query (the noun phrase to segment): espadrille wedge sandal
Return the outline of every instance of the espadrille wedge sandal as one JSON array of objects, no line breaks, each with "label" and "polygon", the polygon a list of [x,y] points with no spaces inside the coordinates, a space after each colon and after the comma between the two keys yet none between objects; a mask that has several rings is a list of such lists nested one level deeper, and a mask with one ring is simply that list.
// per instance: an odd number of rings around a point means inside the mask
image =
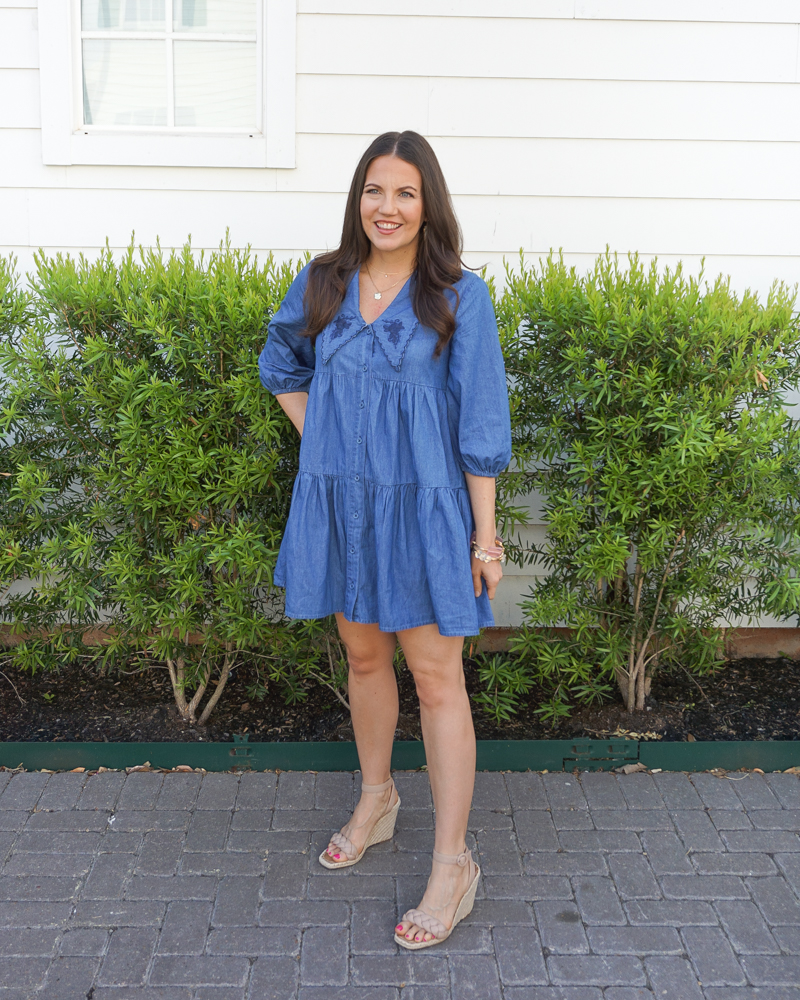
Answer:
[{"label": "espadrille wedge sandal", "polygon": [[441,863],[459,865],[461,868],[473,863],[475,870],[475,874],[459,903],[454,916],[452,925],[449,929],[443,922],[420,909],[412,909],[405,912],[401,922],[410,922],[435,936],[430,940],[409,940],[397,933],[394,936],[395,943],[409,950],[420,950],[441,943],[449,937],[459,922],[469,915],[473,908],[480,871],[479,866],[472,861],[471,851],[467,850],[456,856],[442,854],[433,850],[433,860]]},{"label": "espadrille wedge sandal", "polygon": [[[320,864],[329,869],[345,868],[356,864],[361,859],[368,848],[392,838],[400,805],[399,796],[397,802],[376,821],[362,849],[359,852],[349,839],[341,832],[332,834],[331,841],[339,851],[331,856],[326,848],[319,857]],[[362,784],[361,791],[368,794],[379,794],[394,786],[392,777],[380,785],[370,785]]]}]

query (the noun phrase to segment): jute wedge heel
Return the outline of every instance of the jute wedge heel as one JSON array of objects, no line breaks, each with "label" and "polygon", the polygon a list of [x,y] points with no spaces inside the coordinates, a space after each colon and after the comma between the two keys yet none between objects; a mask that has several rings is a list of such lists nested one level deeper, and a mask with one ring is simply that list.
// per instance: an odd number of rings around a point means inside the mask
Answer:
[{"label": "jute wedge heel", "polygon": [[458,865],[462,868],[472,863],[475,868],[475,874],[459,903],[450,929],[441,921],[419,909],[407,910],[401,921],[408,921],[435,936],[429,941],[409,941],[395,932],[394,939],[397,944],[409,950],[420,950],[441,943],[449,937],[459,922],[469,915],[473,908],[480,871],[479,866],[472,861],[471,851],[467,850],[458,855],[445,855],[433,850],[433,859],[439,863]]},{"label": "jute wedge heel", "polygon": [[[339,854],[344,856],[344,860],[337,860],[328,853],[327,849],[320,854],[319,859],[320,864],[329,869],[336,869],[348,867],[356,864],[361,859],[368,848],[374,845],[388,840],[392,838],[400,805],[400,800],[398,796],[397,802],[381,817],[377,820],[360,853],[348,838],[340,832],[332,834],[331,841],[339,850]],[[389,778],[386,782],[378,785],[370,785],[362,784],[361,789],[362,793],[373,794],[379,794],[393,786],[393,779]]]}]

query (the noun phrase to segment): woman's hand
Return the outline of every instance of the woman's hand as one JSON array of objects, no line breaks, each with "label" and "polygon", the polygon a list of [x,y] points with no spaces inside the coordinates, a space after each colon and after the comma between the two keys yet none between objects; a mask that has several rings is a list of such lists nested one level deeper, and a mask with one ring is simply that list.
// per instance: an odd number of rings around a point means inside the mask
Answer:
[{"label": "woman's hand", "polygon": [[[465,476],[475,523],[475,535],[478,546],[491,547],[496,544],[495,501],[495,478],[481,477],[465,472]],[[484,562],[471,555],[471,567],[475,596],[479,597],[482,592],[483,581],[485,580],[489,599],[494,599],[497,586],[503,575],[502,565],[498,560]]]},{"label": "woman's hand", "polygon": [[475,596],[479,597],[482,592],[483,581],[485,580],[489,599],[494,599],[497,586],[503,575],[502,565],[497,559],[486,563],[471,555],[471,565]]}]

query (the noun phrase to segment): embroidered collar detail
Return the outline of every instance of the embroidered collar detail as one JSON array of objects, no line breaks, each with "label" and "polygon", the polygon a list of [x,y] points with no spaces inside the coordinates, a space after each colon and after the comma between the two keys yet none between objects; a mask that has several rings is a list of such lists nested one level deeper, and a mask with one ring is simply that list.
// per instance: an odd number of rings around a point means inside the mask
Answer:
[{"label": "embroidered collar detail", "polygon": [[341,310],[320,335],[322,360],[326,365],[338,349],[367,328],[371,328],[392,367],[400,371],[407,346],[419,324],[413,309],[411,294],[413,278],[403,288],[386,310],[371,325],[365,323],[359,309],[359,295],[358,272],[351,279]]},{"label": "embroidered collar detail", "polygon": [[362,318],[347,311],[341,311],[321,333],[321,355],[323,363],[327,363],[337,350],[356,336],[365,328]]},{"label": "embroidered collar detail", "polygon": [[409,343],[419,324],[415,315],[409,310],[402,315],[389,318],[379,317],[372,325],[375,336],[391,365],[395,370],[400,371],[405,352]]}]

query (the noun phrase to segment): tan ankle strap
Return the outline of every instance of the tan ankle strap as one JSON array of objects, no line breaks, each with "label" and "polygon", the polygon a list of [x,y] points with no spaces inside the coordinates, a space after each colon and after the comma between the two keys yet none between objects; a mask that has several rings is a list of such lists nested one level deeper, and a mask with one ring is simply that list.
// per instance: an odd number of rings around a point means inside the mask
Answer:
[{"label": "tan ankle strap", "polygon": [[370,794],[377,794],[387,790],[393,785],[393,780],[391,777],[383,783],[377,785],[361,784],[361,791]]},{"label": "tan ankle strap", "polygon": [[441,863],[457,865],[464,868],[472,859],[471,850],[467,849],[459,855],[447,855],[441,853],[433,849],[433,860]]}]

